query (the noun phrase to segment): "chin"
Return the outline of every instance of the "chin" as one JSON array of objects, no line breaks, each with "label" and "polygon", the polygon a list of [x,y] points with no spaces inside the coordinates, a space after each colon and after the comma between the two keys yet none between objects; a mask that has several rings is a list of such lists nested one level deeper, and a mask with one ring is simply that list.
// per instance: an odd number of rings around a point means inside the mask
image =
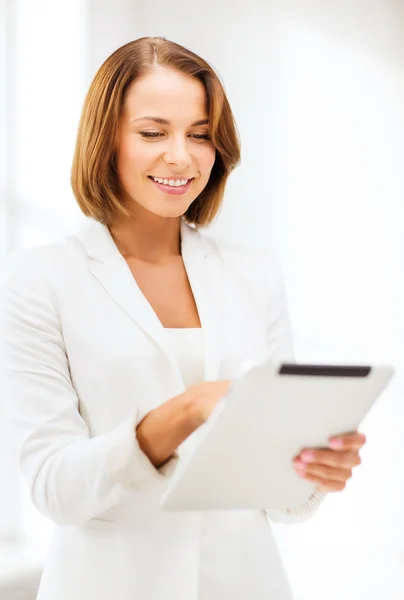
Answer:
[{"label": "chin", "polygon": [[175,218],[182,217],[187,211],[190,205],[190,202],[178,202],[165,202],[163,206],[159,202],[159,206],[154,206],[144,207],[150,212],[158,216],[165,218]]}]

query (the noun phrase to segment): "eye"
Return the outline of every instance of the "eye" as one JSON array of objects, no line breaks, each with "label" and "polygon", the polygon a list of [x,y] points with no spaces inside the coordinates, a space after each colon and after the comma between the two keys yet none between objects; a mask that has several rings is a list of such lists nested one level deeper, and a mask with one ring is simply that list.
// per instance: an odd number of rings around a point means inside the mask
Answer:
[{"label": "eye", "polygon": [[200,140],[204,139],[205,140],[211,140],[211,136],[210,138],[209,134],[193,134],[192,137],[194,137],[196,139]]},{"label": "eye", "polygon": [[140,132],[140,135],[143,137],[153,139],[157,138],[163,135],[165,135],[160,132]]},{"label": "eye", "polygon": [[[164,136],[164,134],[160,132],[151,132],[141,131],[143,132],[139,132],[141,136],[147,139],[157,139],[163,136]],[[197,140],[211,140],[211,138],[209,134],[191,134],[191,138],[192,137]]]}]

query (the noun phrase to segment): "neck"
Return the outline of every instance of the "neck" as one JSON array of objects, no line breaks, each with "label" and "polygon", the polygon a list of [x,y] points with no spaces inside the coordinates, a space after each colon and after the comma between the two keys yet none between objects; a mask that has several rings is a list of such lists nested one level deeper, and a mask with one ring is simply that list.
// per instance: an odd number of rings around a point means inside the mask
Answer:
[{"label": "neck", "polygon": [[181,217],[160,217],[150,213],[147,215],[142,215],[142,217],[130,218],[113,223],[109,228],[113,239],[118,249],[125,258],[136,258],[147,262],[156,263],[163,263],[171,259],[175,256],[181,255],[181,244],[180,237]]}]

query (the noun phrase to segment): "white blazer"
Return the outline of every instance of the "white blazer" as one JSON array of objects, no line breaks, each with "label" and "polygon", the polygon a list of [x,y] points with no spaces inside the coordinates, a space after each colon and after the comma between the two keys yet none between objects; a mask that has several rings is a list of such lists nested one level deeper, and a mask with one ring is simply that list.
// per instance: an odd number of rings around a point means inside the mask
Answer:
[{"label": "white blazer", "polygon": [[[106,227],[90,219],[83,230],[61,242],[8,255],[4,264],[1,300],[1,342],[7,405],[18,438],[20,466],[27,480],[34,505],[57,525],[39,590],[38,600],[270,600],[290,600],[291,594],[268,519],[295,523],[311,516],[324,497],[315,494],[300,511],[256,511],[193,513],[161,511],[158,503],[180,456],[173,457],[160,471],[155,469],[140,449],[135,436],[136,424],[151,410],[184,390],[182,377],[160,321],[141,292]],[[182,254],[203,327],[205,343],[205,380],[235,377],[245,363],[269,354],[275,359],[294,360],[286,304],[281,282],[273,262],[256,252],[220,242],[181,222]]]}]

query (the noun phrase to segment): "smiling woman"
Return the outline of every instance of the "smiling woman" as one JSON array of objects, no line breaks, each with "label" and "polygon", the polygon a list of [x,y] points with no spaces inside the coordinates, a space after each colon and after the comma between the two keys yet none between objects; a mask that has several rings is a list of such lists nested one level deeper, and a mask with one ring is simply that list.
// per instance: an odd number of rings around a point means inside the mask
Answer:
[{"label": "smiling woman", "polygon": [[[290,589],[268,519],[295,522],[314,515],[325,495],[314,490],[302,507],[267,507],[254,511],[197,513],[186,511],[168,513],[161,508],[161,497],[180,459],[190,452],[200,429],[229,389],[229,380],[238,377],[247,363],[253,364],[265,357],[278,361],[294,361],[286,299],[276,263],[254,251],[204,235],[199,229],[210,223],[220,208],[227,179],[239,160],[240,152],[233,116],[218,76],[204,60],[183,47],[163,39],[141,39],[120,48],[101,66],[90,88],[83,107],[72,169],[72,186],[78,203],[88,220],[82,229],[61,241],[10,256],[0,294],[0,355],[4,357],[7,405],[15,430],[20,464],[36,509],[57,525],[41,581],[38,600],[111,600],[192,600],[259,600],[264,599],[291,600]],[[306,473],[320,480],[325,467],[311,461]],[[328,478],[342,477],[336,469]]]},{"label": "smiling woman", "polygon": [[[240,147],[232,112],[219,77],[208,63],[187,49],[161,38],[141,38],[120,48],[109,57],[98,71],[90,87],[83,107],[72,170],[72,188],[83,213],[109,225],[115,220],[133,215],[142,208],[162,216],[183,216],[187,221],[196,225],[207,225],[212,221],[220,208],[228,175],[240,161]],[[108,88],[109,94],[101,93]]]}]

